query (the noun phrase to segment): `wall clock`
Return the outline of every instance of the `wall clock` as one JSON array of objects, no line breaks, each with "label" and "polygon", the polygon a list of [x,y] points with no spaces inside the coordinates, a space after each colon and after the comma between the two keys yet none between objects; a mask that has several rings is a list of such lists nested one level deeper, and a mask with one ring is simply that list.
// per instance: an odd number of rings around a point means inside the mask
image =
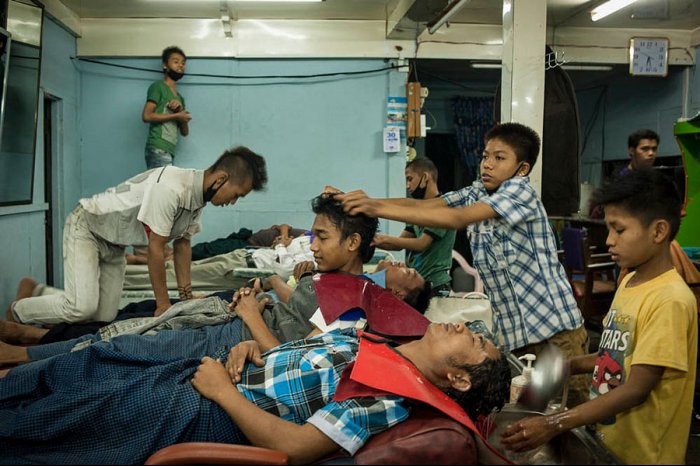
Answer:
[{"label": "wall clock", "polygon": [[650,76],[666,76],[668,71],[668,61],[669,39],[658,37],[634,37],[630,39],[629,54],[630,66],[629,71],[631,75]]}]

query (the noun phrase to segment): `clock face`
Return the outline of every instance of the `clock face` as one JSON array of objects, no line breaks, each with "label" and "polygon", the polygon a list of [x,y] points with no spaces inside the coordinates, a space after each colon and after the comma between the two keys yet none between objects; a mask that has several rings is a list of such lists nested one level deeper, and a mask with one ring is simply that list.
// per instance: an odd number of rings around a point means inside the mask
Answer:
[{"label": "clock face", "polygon": [[665,38],[645,38],[637,37],[631,39],[629,51],[630,57],[630,74],[636,75],[655,76],[667,76],[669,40]]}]

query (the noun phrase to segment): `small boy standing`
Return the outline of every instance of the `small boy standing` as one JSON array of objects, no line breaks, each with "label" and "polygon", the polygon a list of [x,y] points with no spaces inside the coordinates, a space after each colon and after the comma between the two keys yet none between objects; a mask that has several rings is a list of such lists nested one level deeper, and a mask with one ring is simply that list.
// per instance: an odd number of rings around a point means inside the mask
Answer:
[{"label": "small boy standing", "polygon": [[693,294],[673,266],[669,246],[679,229],[681,200],[673,183],[661,174],[649,169],[638,169],[606,184],[592,195],[592,202],[604,206],[605,220],[609,231],[606,243],[618,266],[636,269],[622,281],[604,321],[604,328],[598,353],[570,360],[571,374],[592,372],[591,400],[569,411],[539,418],[526,418],[505,430],[503,444],[517,451],[538,447],[564,430],[595,423],[599,436],[608,449],[627,464],[684,464],[690,424],[696,373],[697,332],[697,303]]},{"label": "small boy standing", "polygon": [[150,85],[147,94],[147,98],[142,115],[143,121],[150,124],[145,150],[145,158],[148,169],[169,165],[172,165],[178,138],[178,131],[182,136],[186,136],[190,133],[188,123],[192,118],[191,114],[185,110],[185,98],[177,91],[176,82],[184,76],[186,61],[185,53],[175,45],[162,50],[162,63],[164,75],[164,79],[155,82]]},{"label": "small boy standing", "polygon": [[[423,226],[458,229],[466,227],[474,261],[494,310],[494,325],[505,351],[540,353],[547,343],[555,344],[569,357],[587,354],[588,336],[582,324],[583,320],[564,270],[557,257],[557,248],[544,206],[529,182],[528,175],[537,160],[541,140],[533,129],[517,123],[504,123],[495,126],[485,136],[485,146],[480,165],[480,177],[472,185],[436,198],[424,200],[406,199],[370,199],[362,190],[336,196],[350,214],[360,213]],[[574,405],[587,400],[588,384],[584,377],[570,381],[569,404]]]}]

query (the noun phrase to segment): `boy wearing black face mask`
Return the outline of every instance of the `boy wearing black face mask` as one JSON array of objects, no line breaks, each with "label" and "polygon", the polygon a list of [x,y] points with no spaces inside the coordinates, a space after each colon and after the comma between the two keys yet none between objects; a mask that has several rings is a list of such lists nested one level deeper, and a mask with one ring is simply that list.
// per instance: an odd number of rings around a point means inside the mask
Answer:
[{"label": "boy wearing black face mask", "polygon": [[165,312],[171,305],[167,286],[164,254],[167,243],[173,242],[174,266],[180,300],[192,299],[191,274],[191,238],[201,230],[200,221],[202,210],[207,203],[222,207],[234,204],[249,193],[263,189],[268,180],[265,159],[244,146],[240,146],[226,151],[206,170],[188,169],[170,166],[146,171],[91,197],[81,199],[66,220],[63,242],[64,272],[64,290],[51,289],[45,285],[36,284],[29,295],[12,303],[7,313],[8,319],[27,324],[48,324],[102,321],[111,322],[117,315],[125,271],[125,247],[130,246],[148,246],[148,271],[156,302],[155,317]]},{"label": "boy wearing black face mask", "polygon": [[142,115],[143,121],[150,124],[145,150],[146,165],[149,169],[172,164],[178,137],[178,132],[184,136],[189,135],[189,128],[188,123],[192,118],[189,112],[185,111],[185,98],[177,92],[176,82],[184,76],[186,57],[183,51],[174,45],[163,50],[162,55],[162,62],[164,78],[151,84],[147,93],[147,98]]},{"label": "boy wearing black face mask", "polygon": [[[450,271],[452,263],[452,255],[456,234],[456,230],[406,224],[405,228],[399,237],[376,234],[374,243],[377,247],[389,250],[398,250],[405,249],[407,253],[406,263],[409,267],[414,268],[431,284],[432,296],[447,294],[451,291],[451,280]],[[417,157],[406,165],[405,174],[406,179],[407,195],[415,199],[436,199],[440,194],[437,185],[438,171],[433,162],[427,157]]]}]

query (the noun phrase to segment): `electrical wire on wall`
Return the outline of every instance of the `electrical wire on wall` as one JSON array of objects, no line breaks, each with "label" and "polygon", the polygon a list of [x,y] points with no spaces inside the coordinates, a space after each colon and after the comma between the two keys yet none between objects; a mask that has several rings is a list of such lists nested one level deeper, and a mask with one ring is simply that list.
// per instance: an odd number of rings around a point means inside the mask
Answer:
[{"label": "electrical wire on wall", "polygon": [[[343,71],[313,74],[295,75],[225,75],[201,73],[187,73],[187,77],[200,77],[224,79],[244,80],[265,79],[311,79],[335,77],[346,77],[371,74],[395,70],[403,70],[407,65],[389,65],[389,66],[367,70]],[[75,57],[70,58],[81,62],[91,63],[105,66],[138,71],[157,73],[162,75],[163,71],[161,69],[157,70],[135,66],[112,63],[104,61],[87,58]]]},{"label": "electrical wire on wall", "polygon": [[429,76],[435,79],[451,84],[455,86],[472,92],[494,96],[496,92],[496,87],[492,90],[479,89],[475,87],[471,87],[457,81],[447,78],[441,76],[437,74],[424,70],[422,70],[421,73]]}]

